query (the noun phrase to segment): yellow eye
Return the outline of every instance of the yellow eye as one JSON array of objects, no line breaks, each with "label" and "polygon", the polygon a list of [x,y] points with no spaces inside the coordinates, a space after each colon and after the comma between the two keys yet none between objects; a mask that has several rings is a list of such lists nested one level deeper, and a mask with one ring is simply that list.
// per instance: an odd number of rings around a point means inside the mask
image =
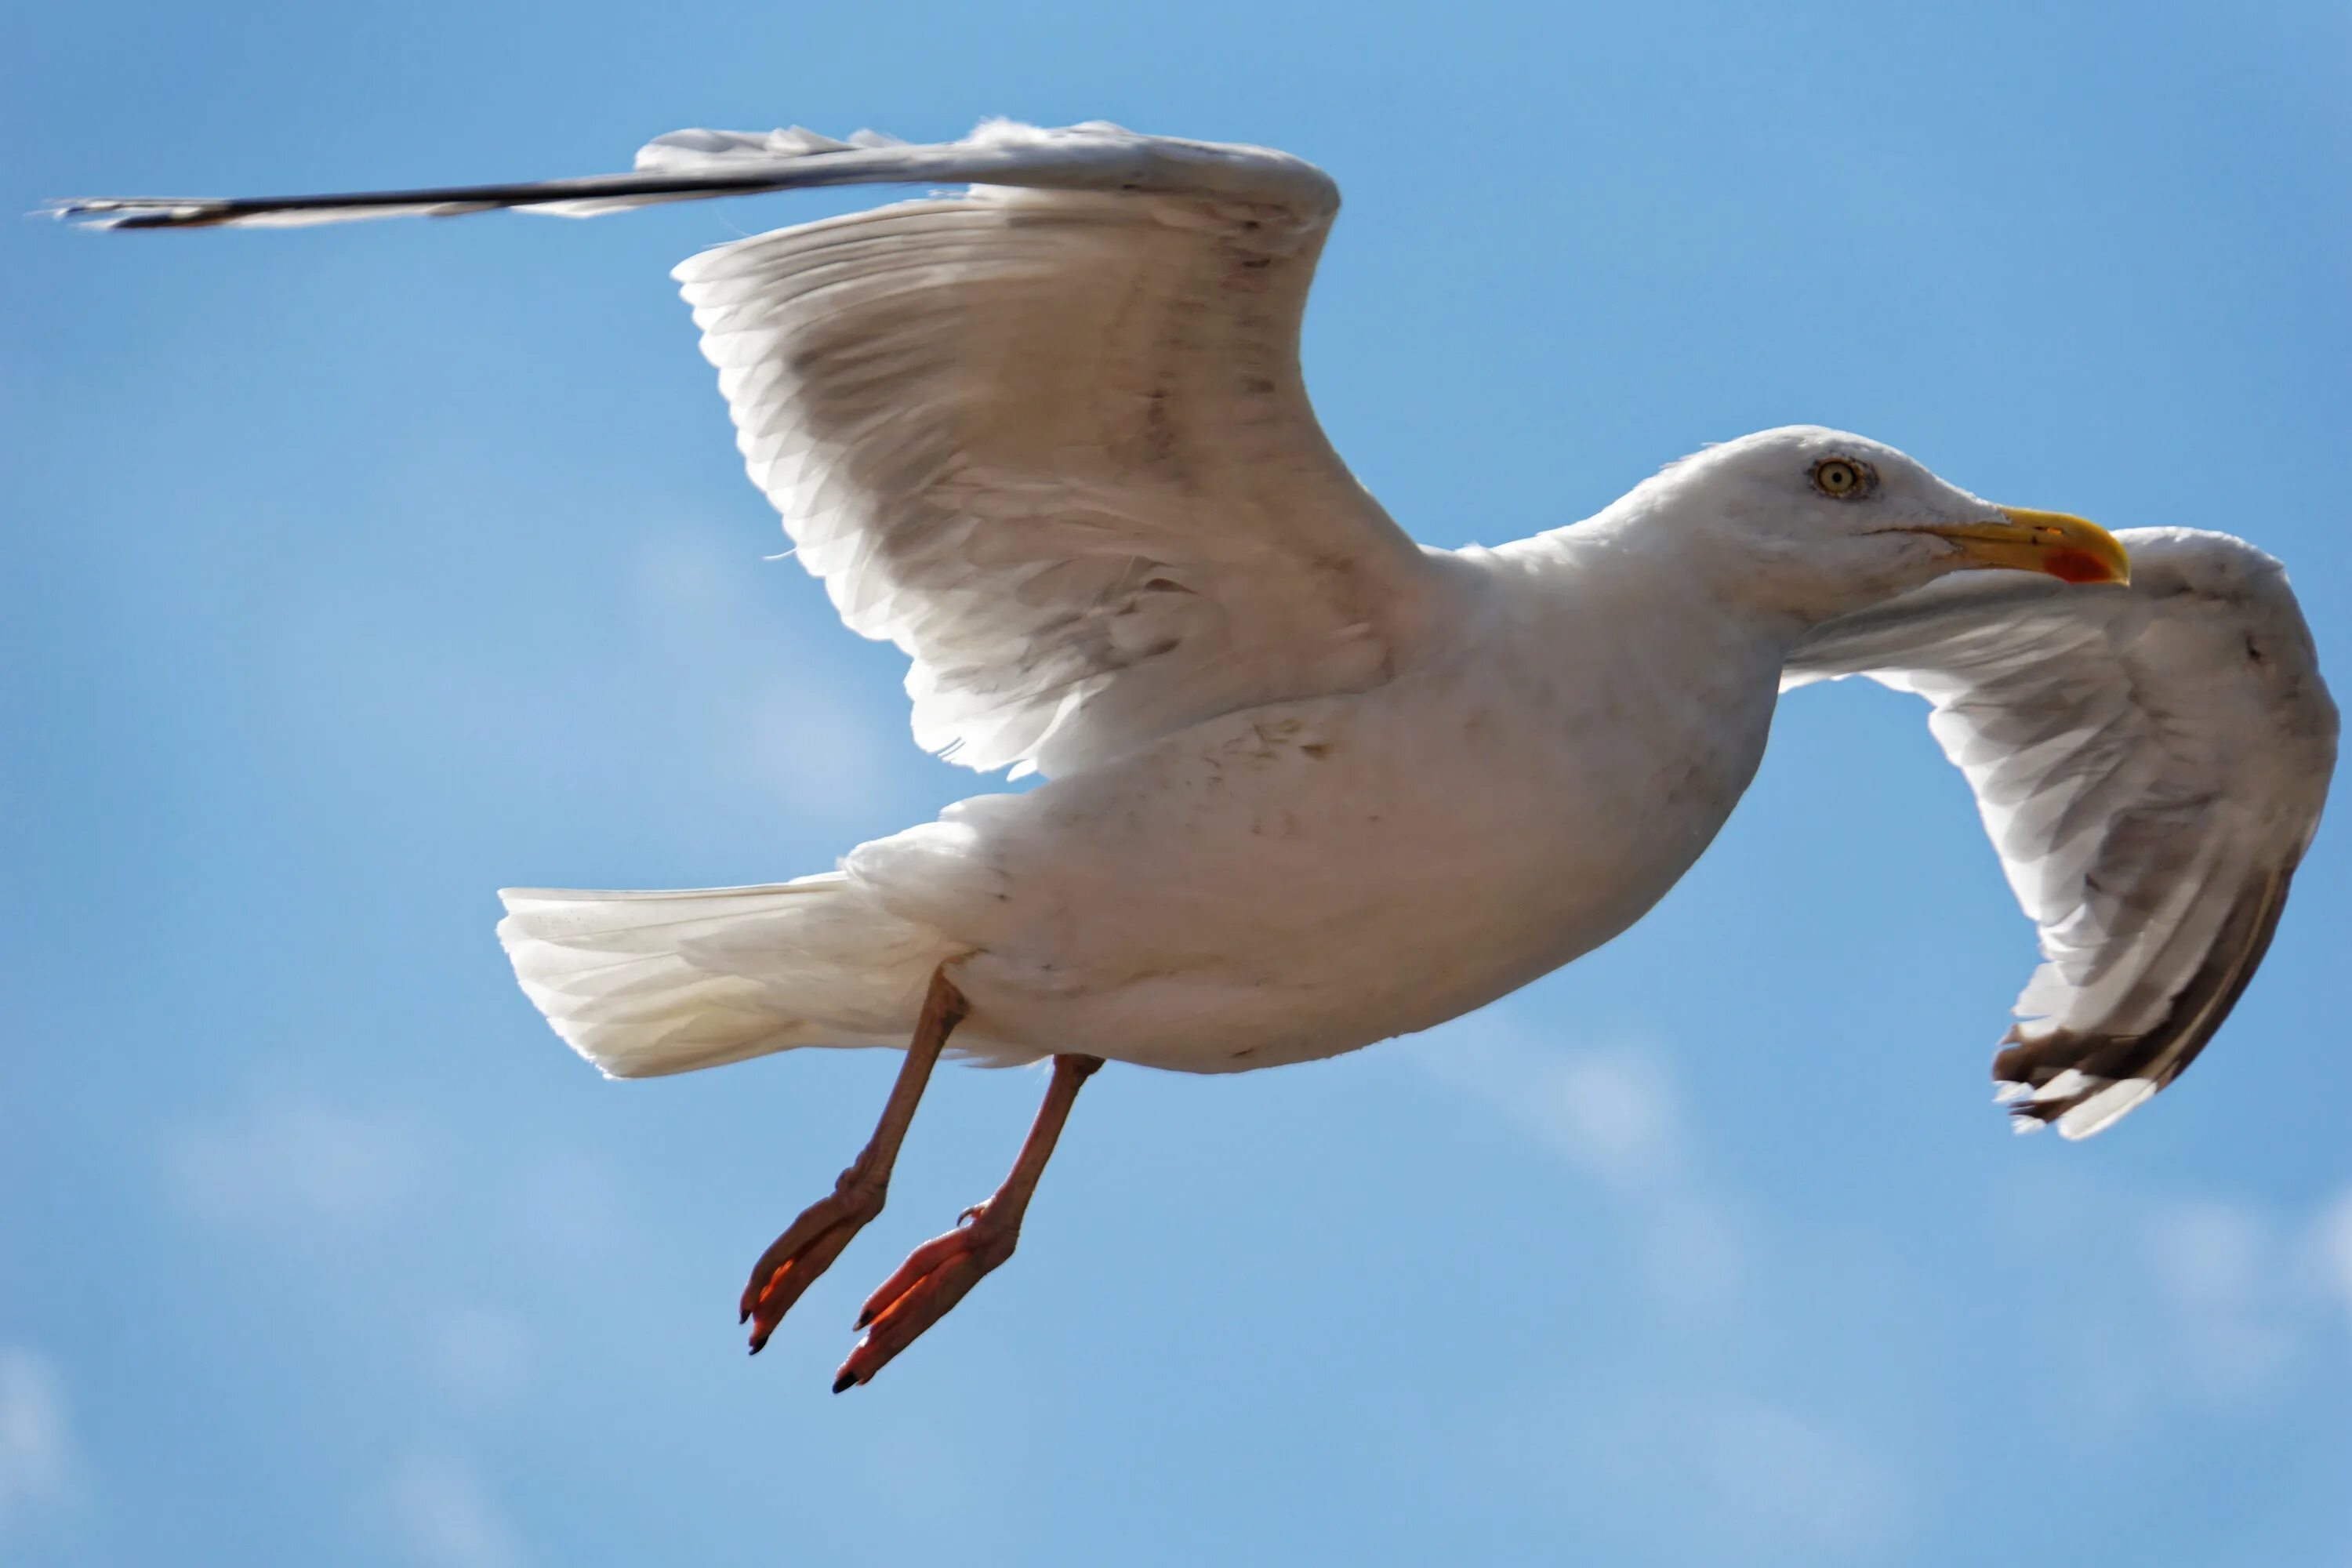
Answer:
[{"label": "yellow eye", "polygon": [[1811,471],[1811,480],[1816,489],[1833,499],[1852,499],[1867,492],[1875,478],[1868,466],[1853,459],[1832,458],[1816,462]]}]

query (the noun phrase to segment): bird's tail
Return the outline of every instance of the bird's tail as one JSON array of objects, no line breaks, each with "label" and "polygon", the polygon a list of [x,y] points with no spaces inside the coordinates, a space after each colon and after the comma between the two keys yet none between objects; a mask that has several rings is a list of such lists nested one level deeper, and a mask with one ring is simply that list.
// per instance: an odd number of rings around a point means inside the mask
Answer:
[{"label": "bird's tail", "polygon": [[651,1077],[699,1068],[802,1046],[904,1045],[932,971],[960,952],[930,929],[891,913],[854,878],[833,872],[775,885],[697,890],[635,892],[505,889],[499,894],[508,912],[497,930],[523,990],[566,1042],[611,1078]]}]

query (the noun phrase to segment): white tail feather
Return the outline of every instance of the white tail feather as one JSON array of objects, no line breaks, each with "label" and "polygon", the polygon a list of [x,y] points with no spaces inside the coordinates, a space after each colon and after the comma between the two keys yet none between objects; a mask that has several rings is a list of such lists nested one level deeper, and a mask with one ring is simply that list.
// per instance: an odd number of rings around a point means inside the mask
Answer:
[{"label": "white tail feather", "polygon": [[957,952],[933,931],[888,913],[854,878],[834,873],[774,885],[683,891],[630,892],[505,889],[499,895],[509,913],[497,929],[523,990],[566,1042],[611,1078],[651,1077],[705,1068],[802,1046],[904,1046],[932,970]]}]

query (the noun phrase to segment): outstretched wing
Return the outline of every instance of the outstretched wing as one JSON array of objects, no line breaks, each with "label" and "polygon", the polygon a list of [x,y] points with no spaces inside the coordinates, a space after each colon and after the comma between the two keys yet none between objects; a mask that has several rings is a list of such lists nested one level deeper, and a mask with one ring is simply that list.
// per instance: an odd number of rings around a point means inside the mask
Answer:
[{"label": "outstretched wing", "polygon": [[2134,570],[2130,588],[2079,589],[2009,574],[1964,574],[1820,629],[1790,658],[1783,687],[1859,673],[1927,699],[1932,733],[1968,778],[2017,900],[2038,926],[2043,963],[2023,992],[1992,1071],[2022,1131],[2053,1121],[2070,1139],[2097,1132],[2177,1078],[2219,1029],[2258,966],[2282,913],[2292,876],[2315,829],[2335,762],[2338,721],[2299,608],[2279,563],[2240,540],[2213,532],[2167,529],[2123,532]]},{"label": "outstretched wing", "polygon": [[520,206],[570,213],[822,184],[973,182],[969,191],[765,234],[698,255],[676,269],[730,405],[751,473],[850,626],[908,651],[917,740],[971,767],[1068,772],[1202,719],[1268,701],[1361,689],[1384,681],[1433,617],[1436,569],[1347,471],[1313,417],[1297,356],[1305,300],[1339,197],[1328,177],[1299,160],[1262,149],[1142,137],[1100,123],[1052,132],[1000,122],[946,146],[834,142],[804,132],[674,132],[640,153],[638,174],[523,185],[242,201],[159,198],[62,204],[65,215],[128,227],[270,224]]}]

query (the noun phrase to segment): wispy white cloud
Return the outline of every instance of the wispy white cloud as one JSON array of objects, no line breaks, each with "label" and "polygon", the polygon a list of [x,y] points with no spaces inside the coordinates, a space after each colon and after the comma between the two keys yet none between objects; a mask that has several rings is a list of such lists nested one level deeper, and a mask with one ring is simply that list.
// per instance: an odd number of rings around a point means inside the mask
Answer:
[{"label": "wispy white cloud", "polygon": [[174,1199],[205,1219],[246,1224],[315,1219],[346,1224],[388,1213],[414,1187],[422,1161],[414,1139],[393,1122],[309,1100],[290,1100],[259,1103],[228,1121],[181,1130],[167,1141],[164,1152],[165,1173]]},{"label": "wispy white cloud", "polygon": [[2293,1324],[2293,1270],[2288,1250],[2272,1222],[2250,1207],[2207,1197],[2158,1205],[2143,1227],[2145,1259],[2169,1317],[2170,1360],[2210,1400],[2233,1404],[2256,1397],[2275,1384],[2299,1350]]},{"label": "wispy white cloud", "polygon": [[1840,1558],[1881,1558],[1899,1544],[1914,1510],[1904,1478],[1884,1456],[1813,1417],[1790,1409],[1760,1404],[1726,1406],[1710,1413],[1701,1421],[1697,1448],[1704,1472],[1723,1502],[1744,1517],[1746,1527],[1784,1545],[1803,1545],[1814,1552]]},{"label": "wispy white cloud", "polygon": [[[1609,1194],[1633,1249],[1639,1288],[1669,1312],[1669,1334],[1707,1361],[1726,1331],[1769,1313],[1767,1279],[1752,1218],[1712,1171],[1667,1053],[1631,1043],[1576,1052],[1523,1038],[1502,1008],[1429,1036],[1412,1057],[1430,1074],[1474,1097]],[[1749,1561],[1859,1562],[1885,1558],[1916,1528],[1915,1489],[1896,1459],[1822,1415],[1719,1384],[1695,1387],[1676,1369],[1595,1405],[1595,1390],[1580,1390],[1577,1408],[1591,1426],[1578,1439],[1574,1469],[1588,1476],[1622,1475],[1627,1495],[1649,1495],[1658,1475],[1671,1473],[1692,1504],[1674,1520],[1651,1521],[1654,1537],[1710,1556],[1731,1551]],[[1559,1410],[1547,1406],[1515,1446],[1555,1457]]]},{"label": "wispy white cloud", "polygon": [[[1573,1386],[1518,1389],[1489,1436],[1481,1464],[1503,1480],[1502,1490],[1549,1488],[1578,1531],[1639,1541],[1641,1561],[1805,1565],[1897,1561],[1930,1510],[1895,1447],[1841,1417],[1681,1375],[1682,1368],[1623,1368],[1624,1375],[1579,1379]],[[1606,1551],[1584,1554],[1593,1561],[1612,1561]]]},{"label": "wispy white cloud", "polygon": [[570,1148],[537,1151],[525,1159],[505,1184],[502,1204],[506,1221],[520,1242],[573,1263],[606,1256],[629,1246],[637,1228],[636,1211],[618,1173],[601,1157]]},{"label": "wispy white cloud", "polygon": [[395,1114],[359,1110],[312,1098],[263,1099],[165,1137],[161,1163],[170,1201],[195,1220],[268,1241],[274,1260],[289,1247],[304,1256],[296,1271],[313,1283],[320,1275],[304,1248],[332,1248],[334,1284],[322,1305],[350,1334],[395,1338],[408,1344],[422,1391],[443,1416],[472,1419],[509,1413],[530,1386],[535,1335],[514,1313],[468,1299],[456,1269],[437,1271],[448,1237],[572,1267],[628,1244],[633,1209],[614,1172],[601,1157],[544,1145],[468,1149],[462,1172],[436,1154],[429,1134]]},{"label": "wispy white cloud", "polygon": [[1657,1058],[1622,1047],[1567,1056],[1552,1062],[1533,1059],[1533,1052],[1515,1051],[1507,1068],[1522,1080],[1518,1094],[1509,1098],[1515,1115],[1563,1157],[1598,1177],[1623,1187],[1653,1187],[1685,1173],[1688,1149],[1680,1100]]},{"label": "wispy white cloud", "polygon": [[2322,1210],[2314,1222],[2309,1235],[2309,1258],[2319,1291],[2343,1311],[2347,1327],[2352,1327],[2352,1187],[2348,1187]]},{"label": "wispy white cloud", "polygon": [[394,1466],[382,1500],[400,1545],[420,1568],[520,1568],[526,1559],[517,1532],[472,1467],[446,1454],[414,1454]]},{"label": "wispy white cloud", "polygon": [[860,706],[839,700],[816,684],[779,673],[757,684],[740,710],[729,716],[728,755],[753,784],[790,800],[797,813],[814,813],[826,818],[857,818],[920,758],[904,728],[886,732],[881,721]]},{"label": "wispy white cloud", "polygon": [[[2079,1407],[2103,1426],[2126,1425],[2156,1408],[2187,1400],[2216,1408],[2249,1408],[2296,1386],[2296,1373],[2333,1349],[2323,1321],[2352,1322],[2352,1189],[2303,1215],[2196,1194],[2160,1198],[2104,1185],[2085,1175],[2066,1200],[2067,1226],[2053,1232],[2041,1206],[2032,1225],[2052,1243],[2042,1277],[2053,1300],[2074,1302],[2052,1319],[2108,1323],[2095,1348],[2068,1342],[2053,1369]],[[1503,1009],[1433,1036],[1412,1058],[1432,1074],[1477,1098],[1612,1194],[1634,1242],[1641,1279],[1661,1304],[1713,1314],[1763,1306],[1775,1296],[1756,1218],[1706,1166],[1705,1149],[1664,1052],[1630,1045],[1571,1053],[1521,1038]]]},{"label": "wispy white cloud", "polygon": [[680,700],[695,710],[695,730],[709,751],[705,763],[719,777],[789,798],[798,815],[862,821],[878,795],[887,799],[916,759],[905,701],[895,693],[881,702],[849,701],[838,695],[838,681],[807,679],[802,668],[812,662],[838,670],[819,639],[840,639],[845,651],[852,637],[827,612],[817,627],[790,622],[759,574],[801,571],[796,564],[719,552],[696,536],[670,532],[646,543],[635,579],[651,638],[677,661]]},{"label": "wispy white cloud", "polygon": [[[2061,1186],[2048,1177],[2017,1188],[2024,1212],[2016,1224],[2037,1257],[2029,1298],[2018,1304],[2041,1388],[2105,1443],[2184,1405],[2232,1414],[2256,1413],[2309,1392],[2315,1376],[2343,1364],[2339,1325],[2352,1321],[2352,1193],[2310,1207],[2190,1192],[2153,1194],[2077,1173]],[[2100,1326],[2093,1334],[2074,1331],[2085,1322]]]},{"label": "wispy white cloud", "polygon": [[1727,1202],[1706,1185],[1669,1189],[1653,1197],[1642,1213],[1642,1266],[1646,1284],[1664,1303],[1686,1310],[1720,1308],[1733,1303],[1751,1280],[1748,1237]]},{"label": "wispy white cloud", "polygon": [[0,1534],[7,1531],[22,1519],[69,1504],[80,1494],[82,1467],[69,1425],[63,1380],[53,1363],[37,1352],[21,1346],[0,1346]]},{"label": "wispy white cloud", "polygon": [[521,1322],[512,1316],[478,1306],[445,1310],[427,1326],[423,1360],[433,1386],[453,1408],[466,1415],[486,1415],[509,1408],[527,1385],[530,1370],[530,1340]]},{"label": "wispy white cloud", "polygon": [[1518,1037],[1504,1014],[1493,1011],[1430,1036],[1410,1047],[1412,1060],[1443,1081],[1479,1100],[1614,1195],[1635,1240],[1642,1276],[1660,1299],[1677,1307],[1697,1308],[1726,1305],[1742,1288],[1745,1242],[1732,1205],[1702,1167],[1679,1089],[1662,1051],[1622,1045],[1579,1052],[1537,1046]]}]

